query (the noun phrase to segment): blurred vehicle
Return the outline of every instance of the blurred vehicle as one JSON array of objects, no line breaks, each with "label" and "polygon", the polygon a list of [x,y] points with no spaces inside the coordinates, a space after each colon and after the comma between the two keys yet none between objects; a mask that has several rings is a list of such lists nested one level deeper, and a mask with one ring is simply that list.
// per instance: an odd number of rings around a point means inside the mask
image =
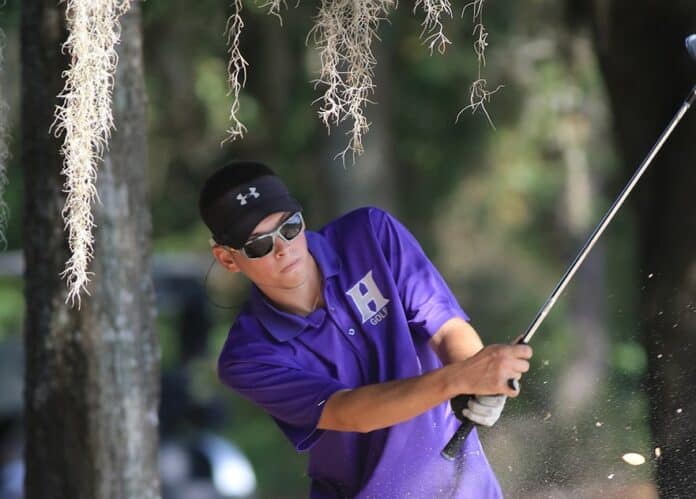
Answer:
[{"label": "blurred vehicle", "polygon": [[[175,320],[179,357],[170,368],[162,372],[161,381],[159,466],[163,499],[255,499],[257,491],[256,475],[250,461],[234,443],[218,433],[227,420],[223,404],[213,398],[201,397],[191,391],[190,371],[194,360],[204,357],[211,321],[208,301],[200,277],[200,265],[183,265],[170,257],[164,264],[155,257],[154,281],[157,299],[158,312]],[[19,332],[0,341],[0,499],[22,499],[25,470],[23,459],[24,433],[22,421],[23,416],[24,356],[22,338]],[[3,262],[10,261],[13,265],[0,264],[0,273],[7,275],[21,275],[21,255],[5,255]]]},{"label": "blurred vehicle", "polygon": [[24,474],[22,412],[23,404],[23,357],[22,337],[18,335],[0,341],[0,499],[19,499],[23,497],[23,484]]},{"label": "blurred vehicle", "polygon": [[163,499],[197,499],[254,498],[257,487],[256,477],[252,465],[241,450],[233,443],[214,432],[221,429],[228,419],[222,402],[214,398],[201,397],[191,386],[196,359],[205,358],[207,343],[212,321],[210,314],[210,305],[205,288],[199,279],[201,272],[187,272],[183,265],[167,266],[161,264],[155,268],[154,278],[157,295],[157,307],[160,314],[175,319],[178,358],[171,367],[162,371],[161,401],[159,414],[160,428],[160,471]]},{"label": "blurred vehicle", "polygon": [[231,442],[211,432],[201,431],[185,442],[175,439],[163,439],[160,444],[159,463],[163,499],[211,499],[234,498],[253,498],[256,491],[256,476],[250,463],[244,454]]}]

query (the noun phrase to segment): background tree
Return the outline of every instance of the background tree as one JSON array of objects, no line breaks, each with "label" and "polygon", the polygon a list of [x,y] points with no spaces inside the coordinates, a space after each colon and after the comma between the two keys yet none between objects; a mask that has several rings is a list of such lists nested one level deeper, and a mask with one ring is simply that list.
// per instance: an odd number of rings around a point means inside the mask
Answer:
[{"label": "background tree", "polygon": [[69,254],[61,214],[65,200],[58,140],[48,133],[62,83],[61,75],[68,63],[60,48],[66,37],[65,4],[35,0],[22,1],[22,163],[24,168],[24,235],[26,320],[25,325],[26,374],[25,407],[26,429],[26,498],[159,498],[157,466],[158,343],[152,327],[154,309],[152,287],[149,275],[150,219],[146,195],[146,151],[145,110],[140,13],[137,3],[122,20],[122,42],[118,49],[119,63],[114,84],[114,114],[116,129],[97,182],[100,203],[95,203],[96,249],[90,295],[79,310],[65,305],[68,290],[59,276]]},{"label": "background tree", "polygon": [[[7,180],[7,171],[9,151],[8,145],[9,125],[8,121],[9,114],[8,105],[5,100],[5,90],[3,85],[0,85],[0,244],[4,248],[7,243],[5,233],[8,217],[7,205],[5,201],[5,191]],[[5,35],[4,31],[0,28],[0,74],[2,74],[4,67]]]}]

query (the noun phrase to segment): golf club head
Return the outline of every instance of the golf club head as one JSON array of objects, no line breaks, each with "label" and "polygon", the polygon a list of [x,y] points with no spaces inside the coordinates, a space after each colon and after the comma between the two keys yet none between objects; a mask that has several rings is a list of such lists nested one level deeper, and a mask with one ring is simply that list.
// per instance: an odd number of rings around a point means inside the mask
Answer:
[{"label": "golf club head", "polygon": [[696,61],[696,34],[691,34],[686,38],[685,42],[687,50],[690,56],[695,63]]}]

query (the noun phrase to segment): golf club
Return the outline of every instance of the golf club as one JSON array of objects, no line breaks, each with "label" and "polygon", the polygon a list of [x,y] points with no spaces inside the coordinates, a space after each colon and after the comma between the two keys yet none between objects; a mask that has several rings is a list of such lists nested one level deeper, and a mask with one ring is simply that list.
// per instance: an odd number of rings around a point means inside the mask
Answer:
[{"label": "golf club", "polygon": [[696,34],[692,34],[686,38],[685,42],[688,52],[693,60],[696,61]]},{"label": "golf club", "polygon": [[[602,234],[648,167],[656,155],[688,110],[696,101],[696,84],[692,89],[679,109],[623,190],[599,223],[549,297],[525,332],[515,344],[528,344],[572,278]],[[467,419],[461,425],[440,454],[448,460],[454,460],[459,453],[463,443],[475,424]],[[461,410],[467,406],[470,395],[461,395],[452,399],[452,407],[456,414],[461,414]],[[687,50],[692,59],[696,62],[696,34],[692,34],[685,39]],[[514,389],[518,389],[517,380],[508,380],[509,386]]]}]

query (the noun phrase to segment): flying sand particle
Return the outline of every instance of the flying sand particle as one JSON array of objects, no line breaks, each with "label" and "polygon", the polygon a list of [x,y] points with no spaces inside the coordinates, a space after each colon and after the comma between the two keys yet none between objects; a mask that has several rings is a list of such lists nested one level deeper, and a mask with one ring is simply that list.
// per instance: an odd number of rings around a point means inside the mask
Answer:
[{"label": "flying sand particle", "polygon": [[600,427],[604,424],[600,421],[597,421],[595,424],[596,427]]},{"label": "flying sand particle", "polygon": [[683,410],[681,409],[683,408],[678,408],[676,411],[677,414],[681,414]]},{"label": "flying sand particle", "polygon": [[648,279],[651,279],[654,275],[655,274],[651,273],[648,275]]},{"label": "flying sand particle", "polygon": [[645,457],[640,454],[636,453],[627,453],[622,456],[623,460],[630,465],[637,466],[641,465],[645,463]]},{"label": "flying sand particle", "polygon": [[614,478],[615,475],[612,473],[613,474],[609,474],[607,478],[610,480]]}]

